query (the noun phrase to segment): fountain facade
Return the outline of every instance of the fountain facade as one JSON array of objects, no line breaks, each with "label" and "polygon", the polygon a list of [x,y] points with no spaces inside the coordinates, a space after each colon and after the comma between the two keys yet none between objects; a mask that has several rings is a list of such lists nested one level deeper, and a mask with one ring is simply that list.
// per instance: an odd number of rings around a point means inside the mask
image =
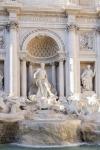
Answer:
[{"label": "fountain facade", "polygon": [[[5,0],[0,2],[0,17],[1,21],[0,28],[0,119],[1,131],[5,131],[3,135],[1,133],[0,139],[1,143],[5,142],[13,142],[9,132],[9,136],[6,138],[8,127],[14,126],[16,128],[18,134],[15,136],[15,131],[11,134],[13,138],[17,137],[19,143],[38,145],[42,145],[57,144],[61,145],[70,142],[90,141],[99,142],[100,137],[100,133],[99,129],[100,125],[100,118],[98,117],[100,114],[100,71],[99,67],[100,63],[100,31],[99,16],[100,14],[99,1],[91,0],[91,4],[86,0],[84,2],[80,0],[59,1],[52,4],[52,0],[42,2],[41,0],[32,2],[33,1],[24,0]],[[94,135],[92,140],[88,135]]]}]

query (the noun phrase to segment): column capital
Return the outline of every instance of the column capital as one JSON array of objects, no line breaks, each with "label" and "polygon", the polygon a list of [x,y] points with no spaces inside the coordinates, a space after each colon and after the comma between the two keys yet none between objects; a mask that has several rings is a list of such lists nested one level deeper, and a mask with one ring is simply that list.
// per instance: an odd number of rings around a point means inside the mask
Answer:
[{"label": "column capital", "polygon": [[61,51],[58,52],[59,56],[58,61],[62,61],[63,62],[66,58],[66,53],[64,52],[59,52]]},{"label": "column capital", "polygon": [[33,65],[32,62],[29,62],[29,66],[33,67],[31,66]]},{"label": "column capital", "polygon": [[61,62],[65,62],[63,61],[66,59],[62,58],[60,60],[59,58],[59,63]]},{"label": "column capital", "polygon": [[7,32],[8,31],[11,29],[16,29],[17,31],[18,27],[18,23],[14,21],[12,21],[6,25]]},{"label": "column capital", "polygon": [[67,29],[68,31],[79,30],[79,29],[78,25],[77,25],[73,23],[69,23],[71,24],[67,24]]},{"label": "column capital", "polygon": [[51,62],[50,65],[54,66],[55,64],[55,62]]},{"label": "column capital", "polygon": [[20,60],[22,60],[26,61],[27,59],[27,53],[25,52],[19,52],[19,56]]},{"label": "column capital", "polygon": [[96,33],[99,33],[100,35],[100,27],[99,27],[95,29]]}]

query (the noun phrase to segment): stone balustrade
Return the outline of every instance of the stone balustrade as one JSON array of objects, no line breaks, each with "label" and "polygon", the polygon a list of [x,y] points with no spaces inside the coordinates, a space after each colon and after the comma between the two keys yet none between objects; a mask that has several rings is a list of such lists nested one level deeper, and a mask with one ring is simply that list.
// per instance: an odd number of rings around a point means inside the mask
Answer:
[{"label": "stone balustrade", "polygon": [[76,6],[80,7],[78,6],[85,8],[91,8],[100,6],[100,0],[83,0],[85,1],[81,0],[42,0],[44,1],[40,0],[33,0],[35,1],[29,0],[0,0],[0,2],[9,2],[14,1],[12,2],[16,1],[14,2],[19,2],[23,3],[28,6],[28,5],[31,6],[37,6],[35,5],[42,6],[46,6],[53,7],[54,6],[63,8],[69,6],[69,5],[72,6],[78,7]]}]

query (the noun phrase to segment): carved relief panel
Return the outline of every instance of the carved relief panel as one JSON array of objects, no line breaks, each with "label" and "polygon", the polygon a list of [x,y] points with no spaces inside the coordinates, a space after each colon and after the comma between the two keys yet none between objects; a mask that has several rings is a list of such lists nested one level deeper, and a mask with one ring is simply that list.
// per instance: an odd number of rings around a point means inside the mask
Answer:
[{"label": "carved relief panel", "polygon": [[87,32],[82,32],[81,31],[79,40],[80,46],[80,50],[83,50],[94,51],[95,47],[95,33],[93,31],[89,31]]},{"label": "carved relief panel", "polygon": [[2,29],[0,29],[0,49],[4,49],[4,30]]}]

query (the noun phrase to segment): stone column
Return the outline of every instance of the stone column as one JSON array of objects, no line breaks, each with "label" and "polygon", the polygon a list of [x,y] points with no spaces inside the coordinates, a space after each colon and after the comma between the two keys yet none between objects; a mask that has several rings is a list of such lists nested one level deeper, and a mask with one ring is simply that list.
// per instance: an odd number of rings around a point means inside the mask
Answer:
[{"label": "stone column", "polygon": [[64,70],[63,59],[59,61],[59,97],[63,98],[64,96]]},{"label": "stone column", "polygon": [[9,79],[9,66],[10,68],[9,59],[9,47],[8,43],[10,42],[9,37],[9,33],[7,27],[6,28],[6,36],[5,41],[6,45],[5,43],[6,47],[6,55],[4,63],[4,91],[9,94],[9,82],[10,84]]},{"label": "stone column", "polygon": [[21,63],[21,96],[26,97],[27,95],[27,73],[26,60],[22,60]]},{"label": "stone column", "polygon": [[69,74],[68,65],[68,59],[66,57],[65,64],[65,81],[66,93],[66,97],[70,96],[69,95],[69,87],[68,89],[69,85],[68,74]]},{"label": "stone column", "polygon": [[18,77],[20,73],[19,71],[19,67],[18,64],[19,66],[18,62],[19,64],[18,53],[18,44],[17,31],[18,27],[17,23],[13,22],[11,22],[8,26],[7,24],[7,28],[9,32],[9,45],[7,51],[6,59],[7,63],[7,72],[8,84],[7,82],[8,86],[8,94],[12,96],[18,96],[19,94],[19,88],[18,86],[19,80],[18,81],[19,77]]},{"label": "stone column", "polygon": [[79,34],[79,30],[76,26],[76,51],[74,59],[75,63],[75,92],[77,93],[81,93],[81,87],[80,74],[80,68],[81,70],[80,66],[81,68],[80,63],[80,56],[79,58],[80,54],[80,48],[79,37],[80,39]]},{"label": "stone column", "polygon": [[33,69],[31,62],[29,65],[29,89],[31,85],[32,83],[32,81]]},{"label": "stone column", "polygon": [[68,64],[69,72],[69,95],[72,94],[76,93],[77,91],[77,83],[80,79],[77,78],[77,70],[78,72],[77,67],[77,44],[76,46],[77,41],[76,32],[77,26],[73,24],[69,24],[67,30],[68,28],[68,60],[69,64],[68,62],[69,66]]},{"label": "stone column", "polygon": [[96,64],[95,68],[96,66],[95,70],[96,68],[96,78],[95,76],[96,80],[96,92],[99,98],[100,98],[100,29],[97,29],[96,34],[96,42],[95,47],[97,55]]},{"label": "stone column", "polygon": [[55,88],[56,88],[56,72],[55,63],[52,63],[52,82]]}]

